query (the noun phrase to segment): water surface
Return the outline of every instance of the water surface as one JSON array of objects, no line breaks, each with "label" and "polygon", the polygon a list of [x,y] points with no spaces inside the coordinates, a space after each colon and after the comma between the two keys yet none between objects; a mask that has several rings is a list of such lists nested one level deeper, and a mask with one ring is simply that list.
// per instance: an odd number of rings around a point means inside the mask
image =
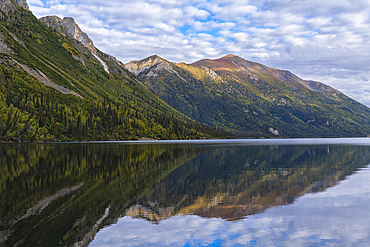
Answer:
[{"label": "water surface", "polygon": [[82,143],[22,145],[0,145],[0,246],[233,246],[366,246],[369,242],[370,224],[370,176],[370,140],[366,138],[354,139],[235,140],[227,141],[146,142]]}]

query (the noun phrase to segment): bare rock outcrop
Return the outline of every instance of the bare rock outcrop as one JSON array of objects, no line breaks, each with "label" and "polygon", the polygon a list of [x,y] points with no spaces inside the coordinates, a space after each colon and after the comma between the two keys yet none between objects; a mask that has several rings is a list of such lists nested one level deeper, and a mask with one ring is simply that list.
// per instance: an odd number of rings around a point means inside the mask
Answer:
[{"label": "bare rock outcrop", "polygon": [[[0,0],[0,10],[3,12],[7,13],[16,9],[16,4],[24,9],[29,11],[29,7],[26,0],[16,0],[13,2],[10,0]],[[15,1],[15,5],[14,3]]]},{"label": "bare rock outcrop", "polygon": [[63,34],[61,35],[65,35],[61,28],[62,27],[61,25],[62,19],[57,16],[46,16],[41,18],[40,21],[42,21],[46,26],[56,30],[57,32]]},{"label": "bare rock outcrop", "polygon": [[11,49],[9,48],[5,42],[5,38],[3,34],[1,32],[0,34],[0,53],[10,54],[11,53]]},{"label": "bare rock outcrop", "polygon": [[66,17],[61,20],[60,24],[67,32],[70,35],[75,39],[79,41],[85,46],[93,53],[91,54],[97,55],[97,50],[92,41],[86,33],[84,33],[76,23],[74,19],[69,17]]},{"label": "bare rock outcrop", "polygon": [[60,92],[64,94],[70,94],[83,99],[84,98],[74,91],[64,87],[56,84],[47,77],[44,73],[39,70],[35,70],[23,64],[21,64],[15,60],[12,61],[17,65],[25,71],[30,75],[36,78],[38,81],[46,86],[51,87]]},{"label": "bare rock outcrop", "polygon": [[21,7],[27,10],[29,10],[29,7],[27,3],[27,0],[15,0],[16,4]]},{"label": "bare rock outcrop", "polygon": [[[137,76],[144,71],[146,74],[147,77],[158,77],[158,76],[157,72],[162,71],[166,71],[170,73],[175,74],[181,79],[185,82],[187,81],[175,70],[174,69],[170,62],[167,61],[156,55],[155,55],[139,61],[133,61],[126,64],[125,65],[125,66],[129,71]],[[150,71],[146,72],[145,71],[149,70]]]},{"label": "bare rock outcrop", "polygon": [[148,69],[149,69],[155,65],[159,64],[163,64],[159,67],[163,68],[169,66],[167,62],[159,57],[155,55],[140,61],[132,61],[124,65],[126,66],[126,67],[129,71],[137,76],[138,75],[142,72]]},{"label": "bare rock outcrop", "polygon": [[272,129],[274,128],[269,128],[269,132],[270,132],[275,135],[279,135],[279,134],[278,130]]}]

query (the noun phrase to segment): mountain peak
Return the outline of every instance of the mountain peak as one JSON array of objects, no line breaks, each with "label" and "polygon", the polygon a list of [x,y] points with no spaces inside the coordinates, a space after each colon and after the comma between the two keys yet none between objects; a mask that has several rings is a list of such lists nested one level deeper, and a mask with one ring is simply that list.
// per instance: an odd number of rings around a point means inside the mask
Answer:
[{"label": "mountain peak", "polygon": [[153,64],[161,62],[168,62],[168,61],[159,56],[155,54],[156,55],[153,55],[139,61],[141,63],[149,61],[151,61]]},{"label": "mountain peak", "polygon": [[[165,60],[163,59],[159,56],[155,54],[153,55],[152,55],[146,58],[147,59],[160,59]],[[144,60],[144,59],[143,58],[143,60]]]},{"label": "mountain peak", "polygon": [[192,64],[193,65],[199,67],[205,67],[216,72],[222,72],[237,73],[241,73],[246,75],[250,78],[259,78],[263,75],[271,78],[275,77],[291,85],[302,85],[306,87],[312,91],[327,94],[335,93],[337,91],[332,88],[324,84],[319,82],[303,80],[289,71],[276,69],[268,67],[264,65],[246,60],[235,55],[228,55],[221,58],[212,60],[206,59],[198,61]]},{"label": "mountain peak", "polygon": [[100,62],[104,69],[107,73],[110,73],[107,65],[98,55],[98,54],[97,50],[92,41],[87,34],[82,31],[73,18],[69,17],[65,17],[62,19],[56,16],[48,16],[40,18],[40,21],[44,22],[46,26],[50,27],[58,31],[58,32],[63,34],[63,30],[69,35],[75,39],[76,40],[80,41],[83,45],[89,49],[96,59]]},{"label": "mountain peak", "polygon": [[43,22],[46,26],[56,30],[58,33],[62,33],[64,36],[64,33],[62,32],[60,22],[61,24],[62,20],[60,17],[56,16],[46,16],[39,19],[39,20]]},{"label": "mountain peak", "polygon": [[73,18],[69,17],[65,17],[62,19],[57,16],[48,16],[40,18],[40,21],[44,22],[47,26],[57,30],[57,31],[62,32],[63,29],[66,32],[75,39],[81,42],[85,46],[95,55],[96,55],[97,51],[92,41],[87,34],[82,31]]},{"label": "mountain peak", "polygon": [[217,59],[204,59],[190,64],[199,67],[206,67],[212,70],[216,71],[223,70],[228,71],[232,69],[236,69],[243,68],[252,64],[248,61],[243,59],[235,55],[230,54],[230,55],[225,56]]},{"label": "mountain peak", "polygon": [[126,64],[125,65],[128,70],[132,73],[136,75],[137,75],[146,70],[156,65],[160,64],[164,64],[169,66],[169,62],[162,58],[157,55],[153,55],[139,61],[135,60],[130,62]]},{"label": "mountain peak", "polygon": [[221,58],[221,59],[224,58],[230,58],[239,57],[237,56],[232,54],[228,54],[230,55],[227,55]]}]

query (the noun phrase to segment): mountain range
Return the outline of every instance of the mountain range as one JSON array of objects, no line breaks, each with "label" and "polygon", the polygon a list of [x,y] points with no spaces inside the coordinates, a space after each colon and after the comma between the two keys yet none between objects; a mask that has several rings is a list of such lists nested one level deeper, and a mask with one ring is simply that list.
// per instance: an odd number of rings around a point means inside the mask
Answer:
[{"label": "mountain range", "polygon": [[234,132],[243,137],[279,136],[286,137],[317,137],[362,136],[367,134],[369,130],[368,124],[370,111],[367,107],[351,99],[342,93],[320,82],[303,80],[290,72],[267,67],[261,64],[248,61],[234,55],[229,55],[216,60],[204,59],[191,64],[170,62],[157,56],[152,56],[139,61],[133,61],[126,64],[126,68],[141,79],[144,84],[153,92],[173,106],[195,120],[215,127]]},{"label": "mountain range", "polygon": [[189,64],[171,62],[155,55],[139,61],[134,61],[124,64],[114,57],[97,49],[89,36],[80,29],[73,18],[66,17],[62,19],[56,16],[49,16],[38,19],[31,13],[25,0],[0,0],[0,141],[28,141],[114,140],[141,139],[187,139],[244,137],[248,138],[269,137],[334,137],[367,136],[370,132],[370,109],[323,83],[304,80],[287,71],[272,68],[231,55],[214,60],[206,59]]},{"label": "mountain range", "polygon": [[39,20],[30,12],[25,1],[0,0],[0,140],[4,142],[45,141],[158,139],[182,139],[225,138],[233,134],[196,122],[172,107],[148,90],[138,78],[126,69],[124,65],[112,56],[102,52],[95,47],[92,41],[78,26],[72,18],[45,17]]}]

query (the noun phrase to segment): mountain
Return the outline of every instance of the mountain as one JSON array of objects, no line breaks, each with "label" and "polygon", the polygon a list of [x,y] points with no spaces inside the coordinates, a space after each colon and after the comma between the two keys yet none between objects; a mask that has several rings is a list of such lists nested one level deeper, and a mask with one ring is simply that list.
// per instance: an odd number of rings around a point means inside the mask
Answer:
[{"label": "mountain", "polygon": [[196,122],[173,108],[148,90],[138,78],[126,69],[125,65],[112,56],[97,49],[87,34],[83,32],[72,18],[61,18],[54,16],[43,17],[39,20],[29,11],[26,0],[0,0],[0,141],[60,141],[93,140],[160,139],[189,139],[226,137],[230,134]]},{"label": "mountain", "polygon": [[[86,47],[91,53],[100,63],[103,67],[106,72],[110,74],[110,70],[106,62],[101,59],[99,55],[103,55],[98,53],[98,49],[94,46],[93,42],[86,33],[83,32],[76,23],[74,19],[69,17],[62,19],[56,16],[47,16],[39,19],[47,26],[51,28],[64,35],[70,35],[74,39],[82,43],[82,45]],[[105,55],[115,62],[124,70],[125,66],[121,63],[108,55],[104,54]],[[84,61],[82,57],[72,56],[76,59],[80,61],[84,64]],[[128,75],[124,72],[125,76]]]},{"label": "mountain", "polygon": [[303,80],[288,71],[275,69],[231,55],[215,60],[206,59],[190,64],[170,62],[157,56],[124,64],[112,56],[97,49],[91,39],[79,27],[73,18],[49,16],[37,20],[29,10],[26,0],[0,0],[0,141],[61,141],[86,140],[169,139],[208,138],[225,138],[235,133],[240,137],[325,137],[366,136],[370,134],[370,109],[328,86],[318,82]]},{"label": "mountain", "polygon": [[190,64],[180,63],[173,63],[157,56],[152,56],[139,61],[133,61],[125,65],[128,70],[139,77],[147,87],[174,107],[197,121],[225,130],[234,132],[243,137],[259,137],[263,136],[278,137],[334,137],[367,136],[370,132],[370,109],[323,83],[304,80],[288,71],[270,68],[261,64],[248,61],[234,55],[229,55],[218,59],[213,60],[207,59]]}]

